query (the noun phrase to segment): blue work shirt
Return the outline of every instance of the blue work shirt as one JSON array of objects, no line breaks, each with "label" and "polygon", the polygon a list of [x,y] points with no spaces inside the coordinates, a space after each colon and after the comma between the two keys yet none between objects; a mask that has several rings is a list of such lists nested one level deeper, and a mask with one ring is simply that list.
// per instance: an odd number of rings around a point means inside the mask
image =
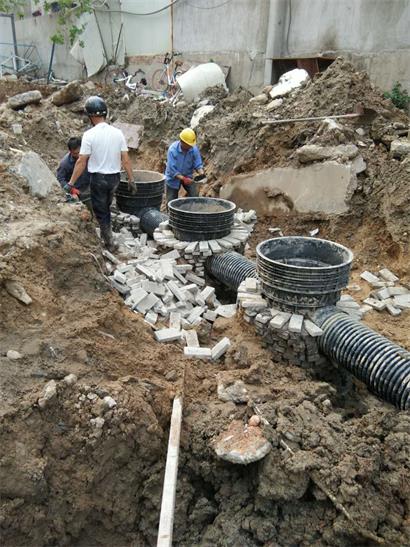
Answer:
[{"label": "blue work shirt", "polygon": [[194,146],[185,152],[182,149],[180,141],[175,141],[169,146],[167,156],[166,170],[165,171],[166,183],[170,188],[179,189],[182,182],[174,177],[180,175],[192,178],[193,172],[195,170],[203,169],[203,162],[198,147]]},{"label": "blue work shirt", "polygon": [[[65,190],[65,187],[70,180],[75,166],[76,160],[72,157],[70,153],[67,153],[61,161],[59,166],[57,170],[57,179],[63,189]],[[82,174],[73,186],[81,192],[88,192],[90,184],[90,175],[86,167]]]}]

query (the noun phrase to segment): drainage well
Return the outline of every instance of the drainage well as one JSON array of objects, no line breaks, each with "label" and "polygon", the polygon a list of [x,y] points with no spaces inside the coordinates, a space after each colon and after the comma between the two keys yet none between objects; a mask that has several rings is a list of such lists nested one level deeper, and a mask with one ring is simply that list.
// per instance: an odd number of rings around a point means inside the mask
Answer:
[{"label": "drainage well", "polygon": [[257,246],[257,272],[262,285],[262,293],[280,309],[288,311],[311,311],[324,306],[335,305],[339,299],[342,290],[348,285],[353,253],[344,246],[327,240],[304,237],[282,237],[264,241]]},{"label": "drainage well", "polygon": [[195,197],[172,200],[168,205],[169,209],[169,221],[176,238],[185,241],[203,241],[221,238],[227,235],[231,232],[234,222],[234,216],[236,205],[232,202],[217,198]]}]

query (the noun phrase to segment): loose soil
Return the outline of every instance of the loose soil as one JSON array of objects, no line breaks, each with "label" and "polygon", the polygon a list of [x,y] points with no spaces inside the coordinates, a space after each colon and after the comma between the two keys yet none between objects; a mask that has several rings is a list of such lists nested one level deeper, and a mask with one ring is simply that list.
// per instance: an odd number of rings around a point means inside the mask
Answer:
[{"label": "loose soil", "polygon": [[[176,393],[184,393],[184,411],[173,543],[182,547],[219,545],[236,547],[310,545],[406,545],[410,543],[410,489],[409,470],[410,416],[373,397],[356,379],[330,365],[326,371],[306,370],[274,362],[244,318],[217,319],[206,343],[210,344],[227,335],[233,345],[224,358],[216,363],[184,360],[179,344],[160,345],[154,342],[151,328],[136,314],[127,309],[105,279],[105,264],[93,224],[84,220],[82,207],[64,203],[58,189],[44,200],[30,197],[22,180],[9,170],[22,150],[34,149],[54,169],[64,151],[67,138],[87,128],[79,104],[58,108],[47,103],[16,114],[0,107],[0,128],[8,135],[0,154],[0,370],[0,462],[0,536],[6,547],[61,545],[84,547],[117,545],[123,547],[155,546],[172,401]],[[246,254],[253,259],[257,242],[272,236],[268,227],[280,227],[285,235],[304,235],[318,226],[320,236],[346,244],[355,254],[351,283],[360,284],[361,293],[351,293],[358,300],[370,291],[359,275],[365,269],[376,271],[385,265],[400,276],[403,283],[410,283],[410,270],[406,250],[410,213],[406,166],[389,157],[385,135],[393,135],[392,118],[398,123],[404,118],[371,87],[366,77],[339,61],[305,88],[284,102],[280,116],[299,101],[293,115],[348,112],[362,96],[384,121],[363,154],[369,166],[347,214],[338,218],[284,213],[258,221]],[[225,98],[210,94],[217,108],[200,124],[199,136],[211,181],[205,192],[213,196],[228,175],[266,166],[292,163],[295,148],[321,135],[311,126],[275,129],[259,126],[260,108],[248,105],[249,94],[242,90]],[[123,93],[98,88],[112,101],[113,117],[145,125],[142,144],[134,159],[137,168],[162,169],[165,148],[189,122],[194,107],[171,107],[146,99],[123,100]],[[243,467],[218,460],[212,442],[234,420],[246,421],[255,411],[255,405],[269,424],[262,427],[273,448],[263,461]],[[410,313],[406,312],[397,318],[371,311],[363,321],[409,350]],[[244,381],[252,401],[241,405],[219,401],[216,388],[220,378]],[[5,292],[6,279],[19,280],[34,301],[27,307]],[[48,381],[56,380],[57,392],[44,409],[37,404]],[[102,399],[109,394],[118,405],[103,414]],[[24,355],[20,360],[9,360],[5,354],[10,348]],[[22,123],[23,135],[13,135],[10,123]],[[8,94],[10,82],[1,82],[0,97]],[[78,381],[68,386],[63,378],[72,372]],[[100,429],[95,423],[100,416],[105,420]]]}]

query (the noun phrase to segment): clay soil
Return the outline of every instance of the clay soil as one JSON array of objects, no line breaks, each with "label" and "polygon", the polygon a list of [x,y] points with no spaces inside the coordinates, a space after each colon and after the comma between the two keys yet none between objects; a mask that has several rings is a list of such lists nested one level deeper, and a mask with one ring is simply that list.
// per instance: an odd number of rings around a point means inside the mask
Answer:
[{"label": "clay soil", "polygon": [[[0,157],[0,369],[0,542],[8,547],[64,545],[75,547],[108,546],[132,547],[155,546],[172,401],[177,392],[185,396],[174,532],[174,545],[239,547],[388,545],[398,546],[410,544],[410,500],[409,477],[410,416],[377,399],[350,375],[331,366],[318,372],[274,362],[244,318],[217,319],[211,332],[201,333],[204,346],[228,335],[233,345],[224,358],[216,363],[184,360],[179,344],[155,344],[150,326],[123,305],[122,298],[110,288],[94,224],[84,219],[82,207],[64,203],[58,189],[43,201],[30,197],[22,181],[9,170],[19,154],[11,149],[36,150],[53,170],[64,149],[67,137],[86,128],[79,104],[65,107],[32,107],[27,114],[3,114],[1,129],[9,135]],[[404,192],[404,166],[396,165],[403,175],[393,202],[392,177],[383,176],[393,164],[381,140],[382,151],[371,162],[367,183],[378,189],[383,177],[385,186],[380,192],[357,192],[348,215],[334,218],[283,213],[259,220],[246,253],[253,259],[257,242],[272,236],[268,228],[280,227],[285,235],[306,235],[310,229],[320,228],[319,236],[343,243],[355,252],[351,283],[360,285],[360,293],[350,293],[358,300],[370,291],[359,276],[362,271],[390,267],[406,285],[410,280],[406,234],[410,213]],[[292,162],[296,134],[288,131],[271,137],[262,153],[257,146],[259,131],[248,108],[248,92],[216,100],[217,107],[201,130],[204,140],[204,155],[210,167],[211,182],[205,193],[215,195],[227,174],[266,166],[271,149],[278,151],[269,164]],[[117,92],[102,90],[113,102],[113,116],[145,125],[143,142],[133,161],[140,167],[161,169],[166,145],[189,121],[193,107],[172,109],[144,99],[125,103]],[[260,462],[243,467],[218,460],[213,449],[214,440],[234,420],[246,421],[257,409],[267,421],[262,430],[273,446],[271,452]],[[410,351],[410,314],[405,312],[397,318],[371,311],[363,321]],[[229,382],[242,379],[251,397],[247,405],[218,400],[217,382]],[[221,128],[236,128],[233,153],[227,154],[229,143],[212,136],[218,108],[224,112]],[[34,301],[27,307],[6,293],[5,281],[19,280]],[[55,379],[58,393],[44,409],[37,404],[46,383]],[[93,420],[101,415],[102,398],[109,394],[118,404],[104,415],[104,426],[98,430]],[[390,112],[381,96],[371,89],[367,93],[373,106]],[[22,120],[23,136],[13,135],[9,124]],[[21,352],[22,360],[9,360],[5,354],[11,349]],[[68,386],[62,379],[72,372],[79,380]],[[1,93],[6,96],[8,83],[2,83]],[[344,83],[347,71],[339,69],[341,79]]]}]

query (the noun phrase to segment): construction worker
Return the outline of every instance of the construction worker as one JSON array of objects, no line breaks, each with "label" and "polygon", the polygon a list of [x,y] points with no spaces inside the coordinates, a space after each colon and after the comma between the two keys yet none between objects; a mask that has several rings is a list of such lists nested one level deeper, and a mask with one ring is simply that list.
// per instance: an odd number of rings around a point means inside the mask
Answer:
[{"label": "construction worker", "polygon": [[179,140],[172,143],[168,148],[165,174],[166,180],[167,203],[172,200],[177,198],[181,184],[189,197],[196,197],[198,194],[197,186],[193,178],[193,172],[196,171],[202,180],[205,178],[202,159],[198,148],[196,145],[196,134],[192,129],[186,128],[179,134]]},{"label": "construction worker", "polygon": [[75,165],[79,157],[81,144],[81,139],[77,137],[71,137],[67,143],[68,151],[61,161],[57,170],[57,179],[61,186],[66,192],[67,197],[73,200],[80,199],[92,213],[90,190],[90,177],[87,168],[78,179],[72,188],[68,185],[74,170]]},{"label": "construction worker", "polygon": [[111,214],[110,209],[114,194],[120,180],[121,163],[127,174],[129,190],[133,193],[137,191],[133,176],[125,138],[122,132],[106,122],[107,112],[107,106],[104,100],[97,96],[90,96],[85,103],[85,111],[88,116],[93,127],[85,132],[83,136],[79,157],[68,185],[73,187],[88,165],[90,180],[91,199],[93,210],[100,227],[102,239],[109,250],[114,250],[116,247],[113,239],[111,225]]}]

